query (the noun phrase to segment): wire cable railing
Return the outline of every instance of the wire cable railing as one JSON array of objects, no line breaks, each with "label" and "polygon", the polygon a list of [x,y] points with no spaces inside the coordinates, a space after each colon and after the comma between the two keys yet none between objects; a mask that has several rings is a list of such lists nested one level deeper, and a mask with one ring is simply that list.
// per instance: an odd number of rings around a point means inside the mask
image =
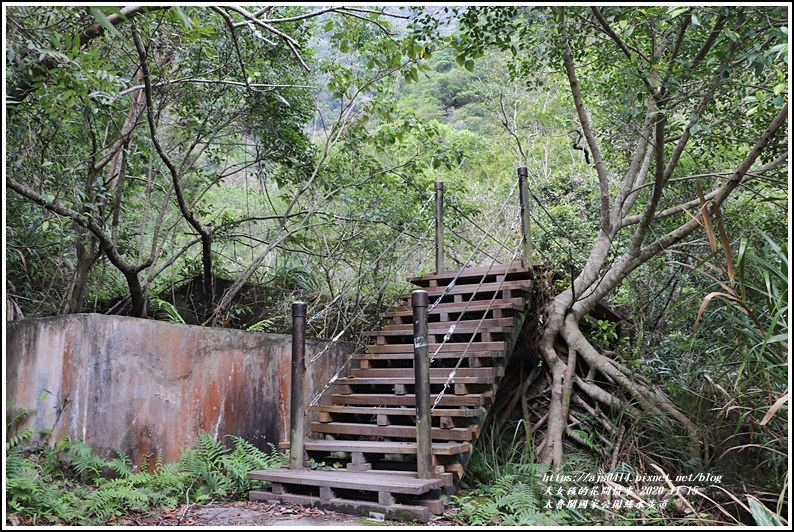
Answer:
[{"label": "wire cable railing", "polygon": [[505,209],[518,187],[516,185],[511,189],[510,193],[503,203],[496,215],[494,217],[488,229],[472,251],[463,265],[457,272],[450,283],[445,288],[432,305],[428,309],[428,314],[441,302],[442,298],[448,294],[456,284],[457,281],[472,259],[484,242],[501,214]]},{"label": "wire cable railing", "polygon": [[[423,205],[415,217],[410,223],[406,224],[405,228],[394,238],[370,264],[370,267],[379,262],[396,244],[421,217],[423,213],[428,207],[434,198],[430,196]],[[370,268],[367,268],[357,277],[322,309],[318,312],[312,315],[307,321],[307,325],[319,318],[329,310],[333,306],[348,292],[355,286],[355,284],[370,272]]]},{"label": "wire cable railing", "polygon": [[[454,379],[459,368],[462,362],[468,353],[488,314],[492,308],[497,296],[507,277],[503,275],[498,282],[498,285],[490,299],[486,311],[483,313],[470,337],[468,342],[458,359],[455,366],[450,373],[441,390],[437,395],[430,410],[434,411],[437,406],[441,401],[447,389]],[[521,245],[517,246],[510,262],[509,266],[513,265],[522,249]],[[476,294],[472,293],[466,307],[466,309]],[[441,348],[441,344],[437,349],[436,354]],[[431,359],[431,363],[434,358],[435,354]],[[465,311],[461,314],[461,318]]]},{"label": "wire cable railing", "polygon": [[[455,310],[458,315],[430,357],[430,364],[434,361],[442,349],[452,338],[461,321],[467,313],[479,290],[498,261],[495,257],[499,257],[510,246],[504,241],[500,240],[494,236],[494,229],[500,221],[513,220],[508,234],[514,234],[515,225],[521,220],[518,214],[523,213],[523,208],[509,216],[503,217],[521,184],[514,185],[496,213],[491,216],[488,228],[484,229],[464,215],[482,234],[477,243],[465,238],[460,239],[472,246],[467,257],[450,281],[427,310],[428,314],[436,308],[455,286],[467,268],[477,263],[474,259],[479,255],[490,259],[489,264],[462,310]],[[372,266],[380,262],[422,217],[432,200],[432,195],[423,205],[415,217],[381,252],[371,263],[369,268],[365,269],[321,309],[307,320],[307,324],[317,320],[328,312],[368,274]],[[489,301],[470,338],[432,406],[431,411],[438,405],[467,355],[494,303],[507,275],[499,276],[498,288]],[[332,338],[330,343],[311,358],[309,365],[314,364],[340,341],[360,316],[364,316],[367,310],[375,300],[370,298]],[[335,373],[311,400],[305,409],[304,414],[320,402],[322,397],[350,366],[359,350],[355,349],[345,359]],[[512,267],[525,243],[523,238],[510,257],[508,270]],[[432,247],[418,266],[415,276],[419,275],[433,251]],[[415,248],[423,242],[433,227],[429,224],[420,238],[416,239]],[[384,317],[400,300],[394,299],[385,313],[380,315],[377,326],[380,326]],[[497,244],[494,248],[486,250],[484,244],[489,240]],[[380,295],[384,292],[387,283],[382,283]]]}]

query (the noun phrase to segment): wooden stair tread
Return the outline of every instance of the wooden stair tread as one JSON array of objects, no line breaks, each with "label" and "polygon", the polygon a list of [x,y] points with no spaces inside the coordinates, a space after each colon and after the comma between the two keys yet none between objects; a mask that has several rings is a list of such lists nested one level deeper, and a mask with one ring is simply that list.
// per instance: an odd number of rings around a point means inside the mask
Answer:
[{"label": "wooden stair tread", "polygon": [[[403,352],[401,353],[384,353],[362,354],[353,355],[352,360],[414,360],[414,352]],[[464,356],[468,358],[474,357],[479,358],[501,358],[505,357],[504,351],[480,351],[476,349],[476,343],[473,343],[471,350],[467,351]],[[456,359],[461,357],[462,352],[449,352],[441,351],[437,353],[433,350],[429,350],[429,355],[437,359]]]},{"label": "wooden stair tread", "polygon": [[[333,383],[336,385],[395,385],[393,384],[408,385],[415,384],[415,377],[402,377],[398,378],[386,377],[358,377],[352,376],[350,377],[339,378]],[[490,384],[495,382],[497,375],[467,376],[463,376],[456,374],[450,382],[461,384]],[[445,376],[430,376],[430,384],[445,384],[449,376],[449,372]],[[495,369],[493,368],[475,368],[478,369]]]},{"label": "wooden stair tread", "polygon": [[[395,405],[416,406],[416,399],[414,394],[397,395],[380,393],[374,394],[353,393],[351,394],[334,394],[330,397],[333,403],[339,405]],[[492,403],[493,395],[491,391],[487,391],[481,394],[453,395],[446,393],[440,400],[439,406],[458,406],[477,407]],[[431,394],[431,402],[435,402],[437,394]]]},{"label": "wooden stair tread", "polygon": [[[511,317],[503,318],[492,318],[438,322],[428,323],[428,334],[446,334],[454,326],[453,333],[466,332],[471,332],[475,330],[481,330],[492,327],[515,327],[515,319]],[[371,331],[365,332],[365,334],[376,335],[380,332],[387,331],[395,331],[406,332],[413,335],[413,323],[407,324],[387,325],[380,331]]]},{"label": "wooden stair tread", "polygon": [[[432,343],[428,344],[428,351],[432,354],[441,346],[440,352],[447,353],[451,352],[478,351],[500,351],[504,352],[508,349],[506,341],[493,341],[491,342],[481,342],[471,343],[465,342]],[[387,353],[400,353],[407,352],[413,354],[414,350],[413,342],[409,344],[388,344],[384,345],[372,344],[365,347],[368,354]]]},{"label": "wooden stair tread", "polygon": [[[465,308],[467,312],[481,312],[489,308],[493,310],[506,310],[523,311],[525,308],[526,300],[522,298],[512,298],[508,299],[497,299],[492,302],[489,300],[475,300],[470,302],[467,308],[465,303],[441,303],[437,305],[431,310],[427,311],[429,316],[434,316],[446,312],[462,312]],[[403,305],[396,308],[392,311],[380,314],[381,317],[388,318],[408,316],[412,316],[414,310],[408,305]]]},{"label": "wooden stair tread", "polygon": [[[436,379],[446,379],[454,370],[457,377],[483,377],[504,376],[504,367],[491,367],[469,368],[462,367],[460,368],[430,368],[430,375],[431,383]],[[415,379],[415,372],[414,368],[372,368],[370,369],[352,369],[349,377],[360,378],[374,378]]]},{"label": "wooden stair tread", "polygon": [[[416,426],[386,425],[379,426],[361,423],[327,422],[329,423],[313,422],[310,431],[318,433],[345,434],[406,438],[416,439]],[[447,428],[431,427],[431,435],[432,439],[459,441],[469,441],[473,439],[479,428],[463,427]]]},{"label": "wooden stair tread", "polygon": [[[534,281],[528,280],[520,280],[516,281],[507,281],[500,283],[498,282],[478,284],[457,284],[451,288],[445,287],[429,287],[425,289],[428,293],[428,297],[431,298],[442,295],[454,295],[478,293],[492,293],[496,291],[509,290],[518,290],[529,291],[532,287]],[[412,297],[410,293],[397,296],[400,299],[410,299]],[[466,305],[463,301],[460,305]],[[431,305],[435,302],[431,300]]]},{"label": "wooden stair tread", "polygon": [[[304,440],[304,449],[311,451],[346,452],[378,453],[389,454],[416,454],[416,442],[361,441],[353,440]],[[468,452],[471,448],[471,444],[466,442],[432,442],[432,453],[436,455],[453,455]],[[290,446],[289,442],[280,442],[279,447],[287,450]]]},{"label": "wooden stair tread", "polygon": [[[347,414],[360,414],[410,416],[416,416],[416,409],[408,407],[404,408],[374,406],[374,407],[343,405],[317,405],[310,407],[310,411]],[[461,417],[477,417],[481,415],[480,410],[466,409],[451,409],[437,408],[432,411],[432,416]]]},{"label": "wooden stair tread", "polygon": [[[468,334],[491,333],[507,333],[514,332],[516,328],[512,325],[506,326],[491,325],[491,326],[484,325],[477,327],[475,323],[471,325],[458,328],[452,334]],[[397,330],[383,330],[379,331],[364,331],[361,336],[370,337],[413,337],[413,331]],[[449,327],[442,330],[429,328],[428,335],[437,335],[439,336],[447,334]]]},{"label": "wooden stair tread", "polygon": [[478,280],[484,276],[493,276],[517,274],[524,274],[528,275],[534,272],[518,264],[494,264],[489,266],[470,268],[466,268],[462,270],[451,270],[415,277],[407,278],[408,282],[420,286],[428,286],[431,281],[450,281],[457,277],[456,282],[474,279]]},{"label": "wooden stair tread", "polygon": [[333,471],[279,468],[279,469],[252,471],[247,474],[248,479],[269,481],[275,483],[305,485],[338,488],[417,495],[442,487],[443,481],[437,478],[429,479],[421,479],[403,474],[391,475],[388,471],[366,472],[349,472],[341,469]]}]

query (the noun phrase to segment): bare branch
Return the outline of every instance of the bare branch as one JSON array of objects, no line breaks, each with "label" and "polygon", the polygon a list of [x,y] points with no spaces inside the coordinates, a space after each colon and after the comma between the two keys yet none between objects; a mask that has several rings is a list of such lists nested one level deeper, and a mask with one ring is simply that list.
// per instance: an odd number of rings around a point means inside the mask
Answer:
[{"label": "bare branch", "polygon": [[202,242],[202,260],[204,271],[204,285],[205,293],[210,293],[213,287],[211,244],[211,234],[189,208],[185,200],[180,181],[180,177],[177,168],[165,152],[159,140],[154,115],[154,109],[151,82],[151,76],[149,71],[147,53],[137,29],[133,24],[132,35],[139,57],[145,87],[144,92],[146,99],[146,106],[147,116],[152,142],[160,158],[169,170],[180,211],[185,219],[196,231],[200,235]]},{"label": "bare branch", "polygon": [[[726,199],[741,182],[761,153],[788,118],[788,103],[786,103],[772,122],[756,143],[728,181],[717,191],[712,200],[712,204],[718,206]],[[690,233],[699,227],[699,221],[692,220],[664,236],[642,250],[639,258],[641,263],[646,261],[668,247],[678,242]]]},{"label": "bare branch", "polygon": [[[255,17],[246,10],[236,6],[226,6],[231,10],[238,13],[251,22],[262,27],[268,31],[278,36],[284,40],[306,71],[311,71],[299,52],[300,44],[292,37],[286,34],[269,24]],[[228,24],[232,24],[230,20]]]},{"label": "bare branch", "polygon": [[609,213],[610,197],[605,165],[597,142],[593,133],[588,113],[587,113],[576,74],[570,45],[566,42],[563,54],[563,61],[577,112],[582,129],[583,134],[587,141],[592,155],[599,182],[600,194],[600,214],[601,220],[600,227],[604,232],[609,233],[611,224]]}]

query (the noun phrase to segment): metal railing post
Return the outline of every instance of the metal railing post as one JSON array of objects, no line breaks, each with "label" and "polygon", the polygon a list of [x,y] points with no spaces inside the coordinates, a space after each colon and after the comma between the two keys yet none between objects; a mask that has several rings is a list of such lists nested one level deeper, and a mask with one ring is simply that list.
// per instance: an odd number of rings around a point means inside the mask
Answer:
[{"label": "metal railing post", "polygon": [[290,469],[302,469],[304,465],[304,387],[305,365],[305,332],[307,303],[301,301],[297,301],[292,304],[293,327],[292,338],[292,358],[290,412]]},{"label": "metal railing post", "polygon": [[430,397],[430,375],[428,349],[428,323],[427,318],[428,292],[424,290],[414,290],[412,294],[414,341],[415,394],[416,404],[417,477],[423,479],[434,478],[432,459],[432,443]]},{"label": "metal railing post", "polygon": [[523,251],[522,256],[525,268],[532,266],[532,254],[530,234],[529,201],[527,179],[528,175],[526,167],[518,167],[520,207],[522,237]]},{"label": "metal railing post", "polygon": [[444,253],[443,222],[443,208],[444,186],[443,182],[437,181],[435,183],[435,194],[436,240],[436,274],[439,274],[444,271],[444,264],[445,260]]}]

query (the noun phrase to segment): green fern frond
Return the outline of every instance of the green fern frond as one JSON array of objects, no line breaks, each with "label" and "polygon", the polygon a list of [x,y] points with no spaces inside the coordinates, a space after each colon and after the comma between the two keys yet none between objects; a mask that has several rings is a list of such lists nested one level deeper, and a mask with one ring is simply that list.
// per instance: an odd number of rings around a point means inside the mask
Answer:
[{"label": "green fern frond", "polygon": [[33,432],[32,428],[27,428],[18,434],[11,436],[6,443],[6,451],[10,450],[23,444],[27,442],[32,438]]},{"label": "green fern frond", "polygon": [[15,429],[30,415],[38,413],[36,409],[20,409],[12,414],[10,413],[14,410],[15,404],[11,401],[6,401],[6,413],[7,411],[6,421],[7,433],[11,432]]},{"label": "green fern frond", "polygon": [[116,446],[112,448],[116,454],[116,457],[110,460],[105,464],[109,469],[117,474],[122,478],[128,478],[132,475],[133,467],[132,461],[122,449]]},{"label": "green fern frond", "polygon": [[207,433],[200,433],[197,446],[202,457],[209,463],[214,465],[218,465],[220,457],[229,452],[228,451],[221,442],[217,440]]},{"label": "green fern frond", "polygon": [[246,330],[250,332],[265,332],[272,331],[275,323],[275,318],[266,318],[248,327]]},{"label": "green fern frond", "polygon": [[155,298],[153,301],[159,310],[163,311],[171,323],[185,324],[184,320],[177,309],[174,305],[168,302],[158,298]]}]

